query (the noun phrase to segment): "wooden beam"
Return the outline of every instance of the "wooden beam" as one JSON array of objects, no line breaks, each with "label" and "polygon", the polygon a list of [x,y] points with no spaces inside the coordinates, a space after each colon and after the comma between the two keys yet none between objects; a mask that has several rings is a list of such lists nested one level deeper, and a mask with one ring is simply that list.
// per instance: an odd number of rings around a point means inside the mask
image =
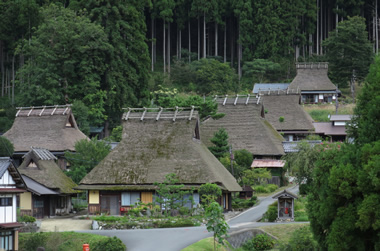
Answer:
[{"label": "wooden beam", "polygon": [[156,118],[156,121],[158,121],[160,117],[163,110],[163,109],[161,106],[160,109]]}]

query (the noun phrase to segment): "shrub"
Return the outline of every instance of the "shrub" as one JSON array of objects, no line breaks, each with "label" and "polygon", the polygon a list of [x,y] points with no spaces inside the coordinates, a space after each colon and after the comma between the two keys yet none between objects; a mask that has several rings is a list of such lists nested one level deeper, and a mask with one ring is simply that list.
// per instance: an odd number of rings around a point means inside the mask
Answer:
[{"label": "shrub", "polygon": [[268,184],[266,188],[269,192],[274,192],[277,188],[278,190],[278,186],[274,184]]},{"label": "shrub", "polygon": [[169,220],[164,222],[158,222],[157,228],[166,228],[183,227],[188,227],[193,226],[195,225],[191,219],[180,219],[177,221],[173,221]]},{"label": "shrub", "polygon": [[273,248],[275,244],[275,241],[269,236],[265,234],[260,234],[256,236],[253,239],[249,240],[242,245],[242,248],[245,250],[251,251],[252,250],[269,250]]},{"label": "shrub", "polygon": [[268,191],[266,187],[259,185],[260,186],[255,186],[254,189],[256,193],[268,193]]},{"label": "shrub", "polygon": [[191,210],[187,207],[183,207],[179,208],[179,213],[182,215],[189,215],[190,211]]},{"label": "shrub", "polygon": [[208,204],[220,197],[222,194],[222,190],[215,184],[214,184],[207,183],[200,186],[199,193],[203,201],[201,202]]},{"label": "shrub", "polygon": [[306,195],[308,192],[309,186],[306,184],[300,184],[299,187],[299,191],[300,195]]},{"label": "shrub", "polygon": [[36,221],[36,219],[32,216],[26,215],[22,215],[24,216],[20,216],[18,219],[19,222],[23,222],[28,223],[28,222],[32,223]]},{"label": "shrub", "polygon": [[28,244],[23,247],[20,246],[20,250],[30,251],[34,251],[37,250],[38,247],[42,247],[46,246],[47,238],[47,236],[43,233],[32,233],[27,239],[27,240],[23,243]]},{"label": "shrub", "polygon": [[283,244],[280,248],[281,251],[291,251],[296,250],[309,251],[317,250],[317,244],[315,240],[314,240],[309,226],[304,226],[294,231],[288,243],[284,245]]},{"label": "shrub", "polygon": [[269,222],[273,222],[277,219],[278,215],[277,201],[273,203],[268,207],[268,208],[267,212],[264,214],[263,219],[269,221]]},{"label": "shrub", "polygon": [[102,240],[96,243],[93,248],[90,249],[93,251],[105,251],[103,250],[112,251],[124,251],[126,250],[126,246],[123,244],[121,240],[114,236],[114,237],[109,238],[104,240]]},{"label": "shrub", "polygon": [[295,217],[295,221],[307,221],[309,220],[308,217],[307,213],[304,211],[295,211],[294,215]]},{"label": "shrub", "polygon": [[284,122],[284,117],[282,116],[279,117],[279,122]]},{"label": "shrub", "polygon": [[249,199],[245,199],[235,198],[232,200],[232,208],[237,209],[243,209],[251,207],[255,205],[257,198],[258,197],[254,196],[253,197]]}]

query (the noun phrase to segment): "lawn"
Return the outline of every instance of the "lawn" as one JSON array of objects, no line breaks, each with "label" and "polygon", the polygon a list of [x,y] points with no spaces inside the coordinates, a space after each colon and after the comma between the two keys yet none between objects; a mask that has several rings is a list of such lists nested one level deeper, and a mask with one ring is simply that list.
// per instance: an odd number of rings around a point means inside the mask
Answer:
[{"label": "lawn", "polygon": [[[329,120],[328,115],[335,114],[335,108],[336,110],[335,104],[311,104],[309,105],[303,105],[304,110],[309,113],[312,118],[315,122],[328,122]],[[355,104],[339,104],[338,114],[348,114],[352,115],[354,110]]]},{"label": "lawn", "polygon": [[309,223],[291,223],[287,224],[277,224],[269,226],[263,226],[258,228],[261,229],[270,234],[271,234],[279,239],[279,241],[284,243],[289,241],[290,238],[293,232],[301,227],[309,225]]},{"label": "lawn", "polygon": [[97,242],[109,238],[109,237],[93,234],[70,232],[44,232],[40,233],[20,233],[19,238],[19,251],[35,251],[38,246],[44,246],[48,250],[73,251],[83,251],[83,244],[90,244],[90,249],[95,246]]},{"label": "lawn", "polygon": [[[184,251],[213,251],[214,249],[214,245],[212,236],[201,240],[181,250]],[[227,251],[228,249],[218,244],[216,250],[221,251]]]}]

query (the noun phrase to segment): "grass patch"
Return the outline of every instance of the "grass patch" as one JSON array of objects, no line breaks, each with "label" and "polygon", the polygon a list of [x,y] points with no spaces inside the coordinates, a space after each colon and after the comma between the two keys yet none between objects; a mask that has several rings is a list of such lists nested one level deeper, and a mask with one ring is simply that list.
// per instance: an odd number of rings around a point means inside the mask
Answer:
[{"label": "grass patch", "polygon": [[292,224],[285,224],[269,226],[263,226],[258,228],[261,229],[270,234],[271,234],[279,239],[280,242],[288,242],[291,237],[293,232],[303,227],[303,226],[307,226],[310,224],[308,223],[296,223]]},{"label": "grass patch", "polygon": [[110,237],[93,234],[84,233],[68,232],[43,232],[41,233],[20,233],[19,238],[19,250],[23,251],[27,251],[31,250],[35,251],[37,247],[43,246],[47,250],[73,251],[82,251],[83,247],[82,245],[86,243],[90,245],[90,248],[94,248],[98,242],[110,238]]},{"label": "grass patch", "polygon": [[[329,120],[328,115],[335,114],[335,108],[336,110],[335,104],[311,104],[309,105],[303,105],[304,110],[309,113],[313,120],[317,122],[329,122]],[[355,107],[355,104],[339,104],[338,114],[348,114],[352,115]]]},{"label": "grass patch", "polygon": [[[212,237],[210,237],[201,240],[181,250],[184,251],[214,251],[214,242]],[[229,250],[225,247],[219,244],[216,245],[216,250],[221,251],[226,251]]]}]

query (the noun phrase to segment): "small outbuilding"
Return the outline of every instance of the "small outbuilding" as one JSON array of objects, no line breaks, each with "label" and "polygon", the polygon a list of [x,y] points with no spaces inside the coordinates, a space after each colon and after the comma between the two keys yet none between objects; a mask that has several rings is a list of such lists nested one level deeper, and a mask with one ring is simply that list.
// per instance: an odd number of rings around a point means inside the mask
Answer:
[{"label": "small outbuilding", "polygon": [[279,193],[272,197],[274,199],[278,199],[278,214],[277,221],[288,221],[286,220],[294,221],[294,200],[299,198],[296,195],[286,190],[283,190],[283,191]]}]

